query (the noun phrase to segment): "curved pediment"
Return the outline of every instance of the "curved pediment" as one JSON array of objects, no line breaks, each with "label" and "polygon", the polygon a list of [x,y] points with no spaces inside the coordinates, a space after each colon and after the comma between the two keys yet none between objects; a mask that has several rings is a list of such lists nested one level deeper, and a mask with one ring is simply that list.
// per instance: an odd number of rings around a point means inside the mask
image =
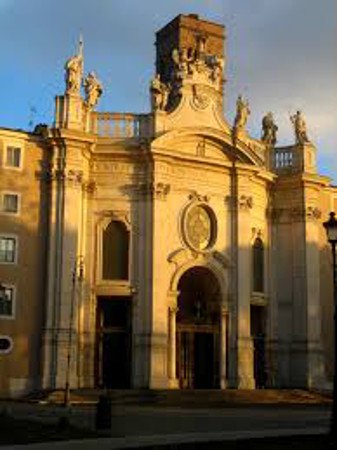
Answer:
[{"label": "curved pediment", "polygon": [[195,128],[191,127],[178,128],[167,132],[158,137],[152,142],[151,147],[154,152],[159,151],[168,154],[185,157],[196,158],[204,158],[209,161],[220,162],[229,162],[238,161],[246,164],[250,164],[260,166],[264,166],[264,155],[259,154],[243,142],[237,141],[235,147],[230,132],[226,132],[209,127],[200,126]]}]

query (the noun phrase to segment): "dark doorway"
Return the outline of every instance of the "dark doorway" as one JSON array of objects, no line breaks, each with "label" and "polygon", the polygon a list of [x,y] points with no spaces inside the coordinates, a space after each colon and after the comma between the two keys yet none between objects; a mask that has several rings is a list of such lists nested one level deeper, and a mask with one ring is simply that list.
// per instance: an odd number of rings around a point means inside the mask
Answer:
[{"label": "dark doorway", "polygon": [[251,305],[251,334],[253,342],[254,354],[254,375],[256,388],[259,389],[266,387],[267,380],[266,363],[265,340],[265,307],[259,306]]},{"label": "dark doorway", "polygon": [[96,341],[95,372],[96,386],[102,388],[126,389],[130,387],[131,349],[131,300],[127,297],[97,297],[96,324]]},{"label": "dark doorway", "polygon": [[177,325],[177,376],[180,388],[199,389],[206,389],[219,388],[220,370],[219,362],[220,358],[219,345],[220,317],[220,291],[217,279],[209,269],[202,267],[196,267],[187,271],[181,278],[178,285],[179,295],[178,302]]},{"label": "dark doorway", "polygon": [[215,335],[212,333],[201,333],[197,332],[194,336],[195,341],[194,354],[195,374],[194,383],[194,388],[199,389],[210,387],[214,387],[215,382],[214,363],[214,339]]}]

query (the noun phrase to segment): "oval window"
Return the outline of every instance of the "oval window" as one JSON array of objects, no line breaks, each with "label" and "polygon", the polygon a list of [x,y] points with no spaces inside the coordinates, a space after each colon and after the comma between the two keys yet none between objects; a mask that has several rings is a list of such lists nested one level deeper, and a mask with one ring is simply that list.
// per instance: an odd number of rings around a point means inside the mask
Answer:
[{"label": "oval window", "polygon": [[13,346],[13,342],[11,338],[8,336],[0,336],[0,354],[4,354],[8,353],[12,350]]}]

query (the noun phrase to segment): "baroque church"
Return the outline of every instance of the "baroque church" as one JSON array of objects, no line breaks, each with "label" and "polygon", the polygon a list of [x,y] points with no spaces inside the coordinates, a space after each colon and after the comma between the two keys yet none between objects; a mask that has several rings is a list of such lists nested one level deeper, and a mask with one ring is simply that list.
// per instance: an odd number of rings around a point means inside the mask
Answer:
[{"label": "baroque church", "polygon": [[322,223],[337,204],[337,192],[328,178],[317,173],[315,148],[300,110],[291,117],[294,130],[294,144],[284,147],[277,146],[277,128],[271,112],[262,117],[262,136],[252,138],[245,129],[250,113],[248,101],[239,95],[234,123],[229,123],[224,112],[225,82],[225,26],[191,15],[179,15],[156,33],[156,71],[150,86],[151,111],[143,114],[96,112],[96,107],[104,90],[94,71],[85,76],[82,44],[75,55],[65,63],[65,93],[56,97],[54,122],[51,127],[40,125],[32,132],[0,128],[0,396],[16,396],[43,389],[64,389],[68,382],[71,388],[150,389],[253,389],[267,387],[329,388],[332,377],[332,321],[333,301],[330,253]]}]

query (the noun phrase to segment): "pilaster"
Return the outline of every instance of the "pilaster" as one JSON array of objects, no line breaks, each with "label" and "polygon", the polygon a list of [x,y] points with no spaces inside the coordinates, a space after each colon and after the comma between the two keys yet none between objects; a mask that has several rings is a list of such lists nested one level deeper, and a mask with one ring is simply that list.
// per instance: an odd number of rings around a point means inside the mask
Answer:
[{"label": "pilaster", "polygon": [[[79,339],[82,328],[82,319],[83,305],[85,292],[82,285],[85,275],[85,261],[83,236],[85,235],[85,209],[84,198],[86,194],[83,188],[88,172],[86,157],[84,158],[86,142],[79,142],[73,137],[62,136],[61,130],[55,130],[55,135],[53,155],[53,164],[49,175],[51,194],[50,227],[48,277],[48,292],[44,341],[43,387],[48,388],[64,388],[65,382],[67,359],[70,351],[70,387],[77,387],[80,383],[80,369],[81,365],[80,354],[81,345]],[[70,329],[72,338],[69,349],[69,339]]]},{"label": "pilaster", "polygon": [[237,244],[238,248],[237,271],[238,282],[237,301],[238,309],[237,313],[238,327],[237,337],[238,369],[238,387],[241,389],[252,389],[255,387],[253,362],[253,346],[251,337],[250,322],[251,274],[251,252],[249,239],[251,231],[251,225],[250,212],[253,207],[254,201],[249,189],[249,179],[246,173],[242,173],[238,171],[237,179],[238,187],[237,193],[238,197],[237,216],[238,221],[237,225],[238,239]]}]

